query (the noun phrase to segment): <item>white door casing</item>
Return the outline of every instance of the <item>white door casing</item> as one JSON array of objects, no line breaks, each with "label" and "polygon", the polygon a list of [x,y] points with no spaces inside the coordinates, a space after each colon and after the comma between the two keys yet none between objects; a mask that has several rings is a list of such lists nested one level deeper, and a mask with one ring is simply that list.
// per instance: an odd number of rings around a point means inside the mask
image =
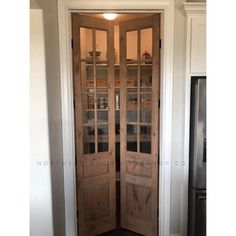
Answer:
[{"label": "white door casing", "polygon": [[173,65],[174,17],[174,1],[170,0],[129,1],[122,0],[118,1],[94,0],[89,1],[77,0],[58,0],[59,39],[60,51],[61,96],[62,112],[63,147],[64,173],[65,210],[66,228],[66,235],[71,236],[76,236],[77,234],[76,177],[75,167],[74,124],[73,91],[72,61],[71,40],[71,12],[84,12],[88,13],[95,12],[113,11],[127,13],[131,12],[136,13],[157,12],[162,13],[161,24],[162,29],[161,36],[162,40],[161,59],[161,83],[160,98],[161,102],[160,115],[160,153],[159,184],[159,236],[170,236],[170,199],[171,177],[171,153],[172,95]]},{"label": "white door casing", "polygon": [[[191,81],[191,76],[206,76],[206,43],[205,39],[206,33],[206,3],[194,2],[196,3],[184,2],[184,7],[187,17],[186,47],[186,65],[185,88],[185,100],[184,123],[184,164],[184,183],[182,183],[182,189],[183,187],[181,202],[182,200],[182,206],[185,206],[188,202],[188,185],[185,183],[188,183],[189,167],[189,144],[190,122],[190,103]],[[187,218],[188,212],[187,208],[182,208],[182,232],[183,236],[187,235]],[[193,35],[198,37],[192,40]],[[197,33],[196,31],[200,29]]]}]

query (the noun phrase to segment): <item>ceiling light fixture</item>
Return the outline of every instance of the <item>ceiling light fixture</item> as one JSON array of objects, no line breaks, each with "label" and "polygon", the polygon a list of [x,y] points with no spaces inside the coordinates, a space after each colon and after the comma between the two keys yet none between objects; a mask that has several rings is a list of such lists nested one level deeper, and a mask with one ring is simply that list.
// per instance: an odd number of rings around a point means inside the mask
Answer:
[{"label": "ceiling light fixture", "polygon": [[114,20],[117,16],[117,14],[115,13],[104,13],[103,15],[105,19],[110,20]]}]

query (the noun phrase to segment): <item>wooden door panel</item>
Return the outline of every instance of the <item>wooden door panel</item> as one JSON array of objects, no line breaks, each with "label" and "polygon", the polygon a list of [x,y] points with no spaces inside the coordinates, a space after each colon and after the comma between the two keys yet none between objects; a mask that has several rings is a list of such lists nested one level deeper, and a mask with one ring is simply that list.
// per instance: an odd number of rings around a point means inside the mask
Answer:
[{"label": "wooden door panel", "polygon": [[103,175],[108,175],[109,173],[109,161],[106,161],[93,160],[89,161],[85,161],[83,164],[83,177],[84,179],[88,178],[95,177]]},{"label": "wooden door panel", "polygon": [[[120,73],[121,95],[121,122],[120,126],[121,136],[121,223],[122,227],[144,235],[156,236],[158,232],[158,168],[159,134],[158,130],[159,124],[159,110],[158,108],[160,76],[160,51],[159,47],[160,31],[160,18],[158,14],[155,15],[120,23],[120,47],[121,69]],[[149,53],[149,57],[144,57],[143,47],[145,43],[152,44],[148,46]],[[128,65],[128,61],[132,61],[134,65]],[[134,49],[126,48],[131,46],[134,45]],[[147,38],[145,34],[149,35]]]},{"label": "wooden door panel", "polygon": [[149,221],[151,218],[151,189],[147,187],[141,186],[137,184],[129,183],[127,181],[126,186],[126,193],[127,205],[126,214],[127,214],[136,218]]},{"label": "wooden door panel", "polygon": [[142,161],[139,162],[135,160],[128,160],[126,164],[126,173],[130,175],[139,176],[149,178],[153,177],[152,176],[152,170],[151,163],[146,163]]},{"label": "wooden door panel", "polygon": [[[79,236],[91,236],[103,233],[116,228],[116,205],[115,196],[116,192],[115,183],[115,153],[114,100],[114,54],[113,23],[105,20],[83,16],[73,13],[72,18],[73,52],[73,68],[74,88],[75,110],[75,128],[77,175],[77,190],[78,222]],[[103,52],[105,58],[102,62],[106,64],[104,73],[98,73],[96,51],[97,40],[99,37],[103,38],[107,46],[107,52]],[[108,102],[107,109],[101,109],[104,103],[100,107],[99,100],[106,98]],[[107,88],[101,88],[100,83],[106,84]]]},{"label": "wooden door panel", "polygon": [[85,222],[88,222],[100,219],[101,218],[108,217],[109,215],[109,184],[101,184],[99,185],[91,185],[90,187],[86,187],[84,190],[84,208],[86,209],[85,214]]}]

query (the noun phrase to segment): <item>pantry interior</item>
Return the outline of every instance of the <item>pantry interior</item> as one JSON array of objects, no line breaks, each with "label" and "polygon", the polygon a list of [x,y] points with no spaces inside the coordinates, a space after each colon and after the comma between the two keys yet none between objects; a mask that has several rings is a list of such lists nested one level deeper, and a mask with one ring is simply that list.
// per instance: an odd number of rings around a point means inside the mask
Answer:
[{"label": "pantry interior", "polygon": [[[96,30],[96,79],[98,96],[97,97],[97,120],[100,122],[106,122],[108,118],[107,74],[107,35],[105,31],[100,30]],[[117,179],[119,179],[120,161],[120,80],[120,62],[119,25],[120,20],[140,18],[140,14],[120,14],[117,20],[114,21],[114,46],[115,68],[115,112],[116,154],[116,163]],[[94,101],[93,88],[94,84],[93,77],[93,71],[92,42],[92,29],[81,28],[81,58],[85,59],[81,64],[81,72],[86,84],[86,88],[88,88],[89,95],[84,102],[87,100],[88,122],[94,122]],[[129,114],[130,120],[135,122],[136,114],[135,106],[137,106],[137,96],[136,92],[137,84],[137,31],[132,31],[127,34],[127,61],[129,69],[129,80],[127,80],[127,85],[130,89],[130,95],[128,99]],[[152,66],[151,62],[152,48],[152,28],[141,30],[141,50],[142,54],[141,86],[147,90],[150,89],[150,86],[152,78]],[[105,134],[108,134],[108,126],[102,125],[98,130],[99,134],[98,151],[106,151],[108,148],[108,143]],[[93,153],[95,149],[95,143],[93,138],[90,134],[85,145],[88,153]],[[151,115],[148,109],[144,110],[141,118],[145,119],[145,123],[151,122]],[[141,142],[141,148],[145,148],[147,152],[150,152],[150,141],[148,142],[143,136],[143,142]],[[130,142],[128,142],[128,146],[130,146],[130,150],[136,150],[136,142],[130,136]],[[150,93],[146,93],[141,102],[146,102],[147,106],[150,105]],[[135,134],[136,130],[132,125],[127,129],[131,134]],[[102,17],[101,14],[90,14],[89,17]],[[93,134],[94,130],[89,130],[88,133]],[[142,18],[149,14],[141,14]],[[148,134],[148,130],[143,132]]]},{"label": "pantry interior", "polygon": [[[103,14],[76,14],[72,15],[74,97],[75,101],[75,139],[77,170],[77,202],[79,215],[78,220],[79,235],[98,235],[111,230],[123,228],[144,235],[154,235],[158,227],[158,174],[159,132],[160,49],[160,19],[159,14],[141,13],[118,14],[116,19],[112,21],[104,20]],[[129,235],[138,235],[133,232]],[[119,235],[123,235],[120,230]]]}]

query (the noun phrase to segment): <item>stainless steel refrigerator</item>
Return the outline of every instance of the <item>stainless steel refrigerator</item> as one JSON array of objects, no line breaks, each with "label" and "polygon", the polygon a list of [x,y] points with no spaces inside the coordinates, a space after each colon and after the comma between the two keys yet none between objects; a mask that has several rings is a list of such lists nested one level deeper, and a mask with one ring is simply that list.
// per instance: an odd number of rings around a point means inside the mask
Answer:
[{"label": "stainless steel refrigerator", "polygon": [[188,221],[188,236],[206,236],[206,159],[207,161],[206,154],[206,102],[206,77],[191,77],[191,103],[190,126],[190,143],[189,182],[189,198]]}]

